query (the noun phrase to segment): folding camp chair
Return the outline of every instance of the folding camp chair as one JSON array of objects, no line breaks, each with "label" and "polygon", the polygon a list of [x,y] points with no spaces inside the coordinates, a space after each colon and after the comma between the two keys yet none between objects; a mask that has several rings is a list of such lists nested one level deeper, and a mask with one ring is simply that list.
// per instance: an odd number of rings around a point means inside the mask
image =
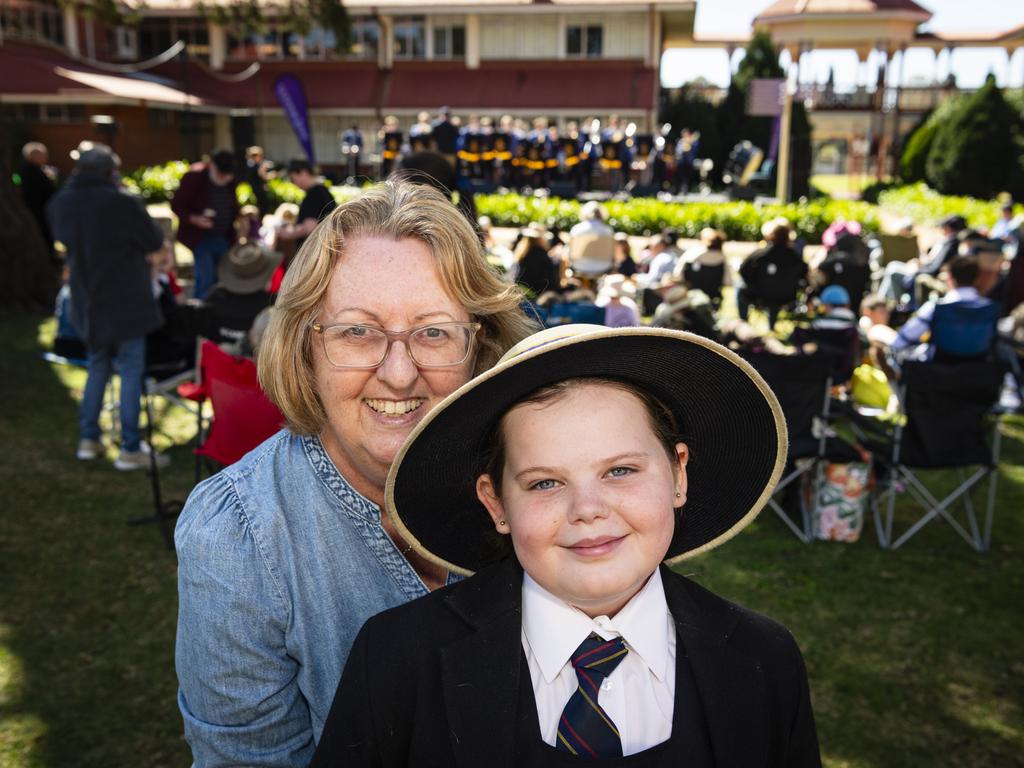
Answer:
[{"label": "folding camp chair", "polygon": [[204,393],[212,403],[213,419],[201,445],[195,449],[196,454],[211,459],[221,465],[232,464],[280,429],[284,422],[283,416],[260,389],[255,365],[252,360],[230,355],[210,341],[203,341],[201,352]]},{"label": "folding camp chair", "polygon": [[930,324],[930,343],[934,346],[937,359],[961,360],[971,358],[979,358],[989,353],[997,336],[997,323],[1002,306],[995,301],[986,303],[962,302],[936,303]]},{"label": "folding camp chair", "polygon": [[[858,451],[841,438],[830,435],[832,373],[835,363],[834,355],[822,352],[811,355],[778,355],[762,352],[745,352],[741,355],[763,376],[778,398],[786,421],[789,438],[786,468],[773,496],[768,502],[772,509],[795,535],[806,544],[814,538],[814,519],[819,489],[823,481],[826,464],[830,462],[848,463],[862,460]],[[795,521],[787,511],[780,496],[797,497],[801,520]]]},{"label": "folding camp chair", "polygon": [[[865,445],[875,458],[878,479],[871,501],[879,543],[884,548],[897,549],[934,518],[941,517],[977,552],[987,551],[990,545],[1000,450],[1000,433],[997,420],[991,415],[999,397],[1003,371],[997,363],[986,361],[952,363],[934,362],[904,362],[899,392],[903,418],[892,425],[869,425],[873,433],[866,434]],[[923,508],[924,514],[898,537],[893,538],[896,498],[904,489]],[[942,477],[948,477],[950,468],[955,470],[960,483],[940,499],[917,474],[922,470],[943,470]],[[970,493],[986,479],[988,484],[983,521],[980,525]],[[963,502],[969,533],[954,516],[951,509],[957,501]]]}]

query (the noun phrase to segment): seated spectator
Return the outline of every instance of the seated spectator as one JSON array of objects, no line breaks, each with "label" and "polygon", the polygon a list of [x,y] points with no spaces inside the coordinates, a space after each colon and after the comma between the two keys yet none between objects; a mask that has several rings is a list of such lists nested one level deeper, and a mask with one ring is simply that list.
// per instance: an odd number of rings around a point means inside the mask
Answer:
[{"label": "seated spectator", "polygon": [[795,302],[807,276],[807,266],[790,244],[792,233],[789,221],[781,217],[766,222],[761,229],[767,245],[753,252],[743,260],[739,272],[744,284],[737,290],[737,301],[740,318],[746,322],[751,305],[766,309],[769,316],[769,328],[773,327],[782,308]]},{"label": "seated spectator", "polygon": [[647,277],[643,280],[643,284],[650,287],[654,287],[673,274],[681,254],[677,246],[678,234],[674,229],[666,228],[652,240],[645,259]]},{"label": "seated spectator", "polygon": [[673,273],[675,281],[685,284],[688,288],[700,290],[716,303],[721,301],[721,290],[723,285],[728,283],[728,266],[723,250],[726,237],[724,232],[711,228],[704,228],[700,234],[701,244],[687,250],[678,261]]},{"label": "seated spectator", "polygon": [[822,292],[817,302],[820,306],[820,313],[815,315],[808,326],[798,326],[794,329],[791,340],[794,345],[800,347],[812,344],[818,349],[828,351],[835,355],[836,362],[833,372],[833,383],[839,385],[849,380],[855,367],[860,363],[861,347],[856,316],[850,307],[850,296],[846,289],[838,285],[829,285]]},{"label": "seated spectator", "polygon": [[861,301],[860,308],[861,315],[858,321],[858,327],[864,340],[869,344],[880,344],[887,348],[896,337],[896,331],[889,325],[891,314],[887,302],[879,294],[870,294]]},{"label": "seated spectator", "polygon": [[580,212],[580,221],[570,229],[568,246],[569,262],[574,274],[584,277],[592,277],[609,272],[613,268],[615,251],[614,230],[606,222],[607,214],[603,206],[594,200],[582,205]]},{"label": "seated spectator", "polygon": [[235,353],[239,351],[258,314],[271,303],[271,295],[267,290],[267,284],[282,258],[279,254],[255,242],[242,241],[229,250],[219,266],[219,281],[211,290],[203,306],[201,335],[217,343],[233,346]]},{"label": "seated spectator", "polygon": [[939,224],[941,235],[923,258],[904,262],[892,262],[886,266],[879,292],[886,298],[902,303],[916,302],[915,289],[918,282],[927,283],[929,278],[937,279],[942,268],[958,255],[960,243],[960,235],[967,227],[966,221],[962,216],[952,215],[942,220]]},{"label": "seated spectator", "polygon": [[539,223],[533,222],[521,231],[520,238],[513,251],[513,259],[514,263],[512,272],[513,280],[527,291],[531,297],[537,297],[549,290],[559,291],[560,286],[558,268],[550,256],[546,230]]},{"label": "seated spectator", "polygon": [[256,241],[260,239],[261,217],[258,206],[252,205],[245,205],[240,209],[238,218],[236,219],[235,228],[239,239],[245,239],[251,241]]},{"label": "seated spectator", "polygon": [[621,275],[609,275],[602,282],[594,304],[605,307],[604,325],[615,328],[637,326],[641,325],[640,316],[635,300],[635,287],[628,279]]},{"label": "seated spectator", "polygon": [[947,293],[936,301],[927,301],[899,330],[890,347],[899,359],[928,360],[935,356],[934,346],[925,340],[931,329],[932,319],[938,304],[959,304],[969,307],[985,307],[993,302],[980,295],[974,285],[979,273],[977,258],[966,256],[957,256],[950,263],[947,278],[949,289]]},{"label": "seated spectator", "polygon": [[838,285],[846,289],[852,301],[859,301],[869,288],[871,280],[870,249],[861,238],[862,229],[859,222],[836,219],[823,234],[822,241],[827,248],[820,258],[811,261],[809,282],[815,292],[829,285]]},{"label": "seated spectator", "polygon": [[512,265],[513,259],[511,250],[497,242],[493,235],[493,227],[491,219],[486,216],[480,216],[477,221],[488,262],[502,273],[507,273]]},{"label": "seated spectator", "polygon": [[88,355],[84,342],[72,324],[71,301],[71,289],[69,284],[70,268],[65,264],[62,269],[62,285],[55,300],[55,315],[57,322],[57,327],[52,352],[67,359],[85,361]]},{"label": "seated spectator", "polygon": [[278,292],[288,266],[296,253],[296,240],[279,237],[280,232],[294,225],[298,221],[299,206],[293,203],[281,203],[272,215],[266,219],[260,232],[261,236],[261,242],[280,254],[282,258],[270,281],[269,291],[273,296]]},{"label": "seated spectator", "polygon": [[183,304],[184,293],[177,281],[173,268],[175,259],[172,242],[165,240],[163,248],[149,255],[153,295],[157,299],[164,322],[162,326],[146,336],[146,366],[150,373],[163,378],[191,368],[195,361],[198,322],[196,307],[192,304]]},{"label": "seated spectator", "polygon": [[1000,217],[989,230],[988,237],[995,239],[1013,243],[1018,241],[1020,236],[1020,229],[1023,222],[1021,217],[1013,217],[1014,206],[1012,201],[1006,201],[1000,207]]},{"label": "seated spectator", "polygon": [[656,327],[688,331],[719,342],[719,336],[716,327],[711,300],[705,293],[697,289],[688,289],[685,285],[678,284],[665,291],[664,300],[656,309],[650,327]]},{"label": "seated spectator", "polygon": [[634,276],[638,271],[638,267],[633,257],[627,233],[619,232],[614,235],[615,242],[614,273],[629,277]]}]

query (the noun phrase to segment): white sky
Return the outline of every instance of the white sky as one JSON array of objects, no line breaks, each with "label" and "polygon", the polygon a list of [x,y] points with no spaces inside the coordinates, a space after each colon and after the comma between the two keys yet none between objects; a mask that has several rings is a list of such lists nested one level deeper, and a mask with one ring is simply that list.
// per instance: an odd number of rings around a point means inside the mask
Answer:
[{"label": "white sky", "polygon": [[[1024,23],[1024,0],[918,0],[919,4],[933,12],[930,29],[940,31],[989,31],[1010,29]],[[1010,62],[1002,49],[956,49],[952,59],[952,68],[961,87],[976,87],[982,83],[989,71],[994,72],[1001,86],[1021,87],[1024,83],[1024,49],[1018,50]],[[700,76],[722,86],[728,84],[729,74],[727,56],[724,50],[698,49],[669,49],[662,58],[661,79],[663,86],[674,87]],[[773,0],[698,0],[695,29],[697,34],[728,34],[749,31],[754,17]],[[853,51],[823,51],[809,54],[803,60],[804,73],[800,80],[825,82],[830,68],[834,69],[837,89],[849,88],[873,78],[866,67],[859,67]],[[929,49],[910,50],[903,65],[903,83],[931,81],[936,73],[935,59]],[[938,75],[941,80],[950,70],[944,54],[938,62]]]}]

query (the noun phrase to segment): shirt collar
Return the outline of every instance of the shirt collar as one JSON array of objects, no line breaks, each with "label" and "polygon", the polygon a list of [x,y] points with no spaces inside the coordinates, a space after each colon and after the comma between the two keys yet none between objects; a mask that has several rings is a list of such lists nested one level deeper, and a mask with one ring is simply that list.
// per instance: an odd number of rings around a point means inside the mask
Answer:
[{"label": "shirt collar", "polygon": [[557,677],[576,649],[592,632],[608,639],[621,635],[631,651],[639,657],[660,682],[670,673],[669,636],[671,621],[659,569],[655,571],[644,586],[613,618],[601,617],[593,619],[550,593],[524,572],[522,593],[523,631],[545,680],[549,684]]}]

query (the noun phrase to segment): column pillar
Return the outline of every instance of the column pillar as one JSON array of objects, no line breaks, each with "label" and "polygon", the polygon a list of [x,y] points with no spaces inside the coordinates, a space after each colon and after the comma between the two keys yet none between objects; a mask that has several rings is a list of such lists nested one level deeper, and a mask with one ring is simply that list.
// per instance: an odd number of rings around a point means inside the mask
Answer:
[{"label": "column pillar", "polygon": [[467,69],[479,69],[480,65],[480,18],[479,14],[467,14],[465,21],[465,64]]},{"label": "column pillar", "polygon": [[69,4],[63,8],[62,14],[65,44],[70,54],[76,57],[80,55],[80,48],[78,30],[78,18],[73,5]]},{"label": "column pillar", "polygon": [[209,63],[212,69],[217,70],[223,69],[226,56],[227,40],[226,32],[223,26],[209,21],[208,26],[209,52]]},{"label": "column pillar", "polygon": [[394,29],[393,18],[389,16],[379,16],[379,26],[378,67],[386,70],[393,68],[394,54]]}]

